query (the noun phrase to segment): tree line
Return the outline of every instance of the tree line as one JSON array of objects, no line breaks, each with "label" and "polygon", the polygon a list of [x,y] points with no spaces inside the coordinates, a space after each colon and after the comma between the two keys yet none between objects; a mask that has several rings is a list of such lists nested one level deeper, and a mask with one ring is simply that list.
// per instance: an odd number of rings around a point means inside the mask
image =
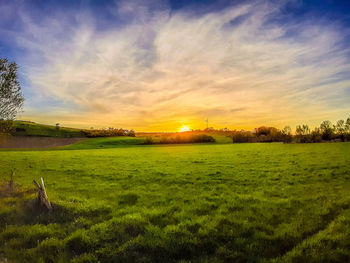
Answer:
[{"label": "tree line", "polygon": [[297,125],[296,127],[294,135],[290,126],[286,126],[281,130],[274,127],[270,127],[262,126],[251,131],[243,131],[245,130],[238,131],[236,130],[232,131],[228,131],[229,135],[234,143],[255,142],[282,142],[289,143],[293,142],[300,143],[311,143],[327,141],[350,141],[350,118],[347,118],[347,120],[340,120],[333,124],[328,120],[322,122],[319,127],[315,127],[312,131],[307,124]]},{"label": "tree line", "polygon": [[90,138],[99,137],[107,137],[122,136],[126,136],[135,137],[135,132],[133,129],[129,130],[120,128],[111,128],[107,129],[96,129],[86,130],[82,130],[83,135]]}]

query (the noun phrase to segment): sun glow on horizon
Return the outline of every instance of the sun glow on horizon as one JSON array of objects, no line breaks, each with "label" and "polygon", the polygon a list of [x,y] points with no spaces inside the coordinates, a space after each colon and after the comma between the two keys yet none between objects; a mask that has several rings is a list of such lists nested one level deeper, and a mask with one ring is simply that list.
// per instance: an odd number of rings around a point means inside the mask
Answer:
[{"label": "sun glow on horizon", "polygon": [[190,128],[189,127],[184,125],[183,127],[178,130],[181,132],[185,132],[190,131]]},{"label": "sun glow on horizon", "polygon": [[[70,4],[76,1],[63,1],[62,9],[52,8],[60,1],[45,1],[46,10],[52,10],[41,19],[35,17],[43,11],[42,5],[20,0],[0,1],[0,27],[3,31],[0,40],[0,55],[15,59],[21,69],[18,71],[26,100],[23,111],[17,118],[48,124],[60,123],[72,127],[91,128],[120,127],[145,132],[183,132],[195,129],[205,129],[208,125],[204,120],[209,118],[209,127],[248,130],[261,126],[273,126],[281,129],[286,125],[293,127],[302,123],[315,126],[326,118],[335,121],[348,115],[350,108],[350,49],[348,45],[350,26],[343,14],[334,20],[334,14],[318,18],[318,4],[312,3],[309,15],[298,17],[299,11],[286,14],[283,10],[291,8],[288,2],[297,2],[295,9],[303,8],[299,1],[244,1],[224,1],[217,9],[215,1],[182,1],[176,9],[168,0],[142,1],[99,1],[99,9],[93,0],[81,5]],[[326,7],[321,4],[321,12]],[[328,4],[332,9],[336,5]]]}]

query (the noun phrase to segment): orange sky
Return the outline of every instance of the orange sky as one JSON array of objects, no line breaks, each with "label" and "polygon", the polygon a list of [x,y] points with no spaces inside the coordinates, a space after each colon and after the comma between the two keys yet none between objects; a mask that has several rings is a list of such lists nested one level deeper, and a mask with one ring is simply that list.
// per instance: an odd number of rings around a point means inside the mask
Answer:
[{"label": "orange sky", "polygon": [[39,21],[29,14],[21,12],[22,31],[13,33],[13,41],[26,51],[26,55],[19,59],[19,63],[26,99],[24,111],[18,118],[44,123],[86,128],[118,127],[133,128],[137,131],[174,131],[185,125],[194,129],[206,127],[205,119],[209,117],[210,125],[217,128],[244,129],[249,130],[262,125],[281,127],[306,123],[313,127],[326,119],[333,121],[350,117],[350,79],[345,73],[350,71],[350,64],[344,55],[346,50],[338,48],[345,38],[341,27],[335,24],[313,23],[306,21],[290,21],[285,24],[274,22],[271,18],[278,16],[280,8],[276,3],[258,5],[248,4],[237,5],[196,16],[182,10],[171,12],[167,8],[145,12],[148,6],[123,0],[116,9],[117,14],[122,17],[127,10],[133,10],[132,16],[128,13],[128,22],[122,25],[99,28],[98,21],[89,13],[78,13],[70,12],[53,14]]}]

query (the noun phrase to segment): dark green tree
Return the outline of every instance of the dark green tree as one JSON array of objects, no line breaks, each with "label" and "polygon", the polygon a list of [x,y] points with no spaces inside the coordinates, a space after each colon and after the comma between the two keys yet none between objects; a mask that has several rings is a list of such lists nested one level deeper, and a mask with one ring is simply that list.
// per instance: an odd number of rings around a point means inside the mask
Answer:
[{"label": "dark green tree", "polygon": [[331,140],[333,136],[334,132],[334,128],[332,127],[332,123],[330,121],[326,120],[321,123],[320,128],[322,135],[322,139],[325,140]]}]

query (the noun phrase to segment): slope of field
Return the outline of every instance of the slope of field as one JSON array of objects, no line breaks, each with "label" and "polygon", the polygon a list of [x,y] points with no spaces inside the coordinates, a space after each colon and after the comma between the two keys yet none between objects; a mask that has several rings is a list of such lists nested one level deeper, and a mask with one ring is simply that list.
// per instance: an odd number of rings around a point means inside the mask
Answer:
[{"label": "slope of field", "polygon": [[85,137],[83,133],[82,133],[80,129],[69,128],[65,127],[61,127],[57,130],[55,126],[39,124],[31,122],[21,121],[16,121],[14,122],[15,134],[16,136],[20,136],[53,137],[71,138],[80,137]]},{"label": "slope of field", "polygon": [[[16,148],[25,150],[25,148],[53,148],[50,150],[60,150],[95,149],[113,148],[128,147],[138,145],[144,145],[146,141],[146,137],[131,137],[125,136],[111,137],[89,138],[77,138],[72,137],[68,138],[57,137],[47,137],[25,136],[0,136],[0,150],[3,148]],[[227,137],[223,136],[214,136],[216,143],[222,144],[227,143],[232,143],[231,139]],[[154,136],[154,142],[159,142],[159,137]]]},{"label": "slope of field", "polygon": [[[163,147],[140,146],[111,149],[63,151],[18,151],[0,152],[0,181],[8,180],[11,170],[15,167],[15,180],[19,185],[17,191],[11,195],[4,185],[0,197],[0,257],[8,258],[12,262],[86,262],[350,262],[350,143],[324,144],[243,144],[167,146]],[[54,210],[51,214],[40,213],[35,207],[32,180],[43,176]]]},{"label": "slope of field", "polygon": [[[112,148],[116,148],[133,146],[138,145],[144,145],[146,141],[146,137],[128,137],[121,136],[117,137],[111,137],[93,138],[89,138],[70,145],[64,146],[59,149],[69,149],[73,150],[80,149],[91,149]],[[214,138],[220,140],[209,144],[218,143],[228,143],[229,140],[224,139],[223,136],[217,136]],[[155,143],[159,142],[159,137],[154,137],[154,141]],[[168,145],[160,144],[162,145],[157,145],[160,146],[167,147]],[[180,145],[186,145],[185,143]],[[229,143],[233,143],[231,141]]]},{"label": "slope of field", "polygon": [[128,137],[120,136],[118,137],[111,137],[93,138],[89,138],[84,140],[77,143],[76,143],[59,148],[62,149],[69,149],[73,150],[80,149],[91,149],[112,148],[126,147],[129,146],[141,145],[145,142],[145,138],[139,137]]}]

